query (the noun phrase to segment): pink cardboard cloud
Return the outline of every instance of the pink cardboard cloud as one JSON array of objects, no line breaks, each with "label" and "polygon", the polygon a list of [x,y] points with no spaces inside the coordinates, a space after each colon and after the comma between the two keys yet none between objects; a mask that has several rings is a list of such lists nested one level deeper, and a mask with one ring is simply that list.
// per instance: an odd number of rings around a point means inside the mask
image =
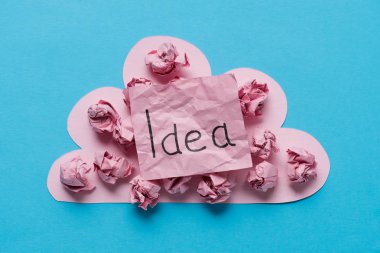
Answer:
[{"label": "pink cardboard cloud", "polygon": [[[100,134],[94,131],[88,121],[87,112],[89,106],[103,100],[110,102],[121,118],[131,118],[131,113],[123,100],[122,89],[111,87],[104,87],[92,91],[79,100],[72,110],[68,118],[68,131],[71,137],[78,145],[80,149],[68,153],[57,159],[52,166],[49,173],[47,183],[49,191],[56,200],[60,201],[86,203],[130,203],[131,180],[140,173],[139,159],[135,148],[129,148],[126,152],[112,139],[112,135]],[[276,135],[276,144],[279,152],[269,157],[267,161],[278,169],[278,179],[276,187],[265,193],[252,190],[247,181],[249,168],[238,170],[231,172],[237,183],[226,203],[279,203],[295,201],[305,198],[317,192],[323,185],[327,179],[330,167],[328,156],[319,142],[310,135],[300,130],[281,128],[286,116],[287,108],[286,96],[280,86],[271,78],[265,74],[256,70],[247,68],[241,68],[226,72],[232,74],[240,87],[248,81],[255,79],[255,81],[268,84],[269,94],[262,109],[262,117],[244,118],[246,141],[250,140],[259,129],[267,129]],[[143,38],[132,49],[128,55],[123,68],[123,77],[125,85],[133,78],[144,77],[156,84],[166,84],[176,76],[188,79],[199,77],[211,76],[211,71],[207,59],[199,49],[187,42],[177,38],[162,36]],[[95,187],[95,190],[76,193],[69,192],[60,182],[60,165],[78,155],[89,165],[93,164],[95,152],[104,151],[110,152],[116,156],[124,156],[135,169],[129,177],[118,180],[116,185],[104,183],[93,169],[86,175]],[[174,44],[179,52],[186,53],[191,66],[176,69],[166,76],[158,75],[150,70],[145,64],[144,58],[147,52],[165,42],[169,42]],[[291,147],[301,147],[314,155],[316,163],[317,177],[304,184],[295,184],[288,179],[287,166],[288,157],[286,150]],[[170,194],[163,190],[160,191],[159,202],[178,202],[201,203],[205,202],[196,191],[201,179],[199,175],[194,175],[187,183],[188,190],[182,195]],[[253,157],[253,167],[262,161]],[[139,115],[144,115],[142,110]],[[246,165],[240,165],[235,168],[241,167]],[[139,134],[135,136],[143,136]]]}]

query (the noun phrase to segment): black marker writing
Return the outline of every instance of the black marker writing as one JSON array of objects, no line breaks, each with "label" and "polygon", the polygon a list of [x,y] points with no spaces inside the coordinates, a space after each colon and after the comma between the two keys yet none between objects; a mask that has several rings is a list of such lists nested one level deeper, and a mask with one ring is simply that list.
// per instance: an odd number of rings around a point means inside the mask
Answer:
[{"label": "black marker writing", "polygon": [[[185,137],[185,145],[188,150],[192,152],[198,152],[203,150],[206,149],[206,146],[205,146],[198,148],[193,148],[189,147],[189,143],[195,142],[196,141],[200,139],[201,139],[201,133],[199,131],[195,130],[192,130],[188,132]],[[189,139],[190,135],[192,135],[193,134],[197,134],[197,137],[193,138],[194,139]]]},{"label": "black marker writing", "polygon": [[[182,153],[179,148],[177,132],[177,128],[175,123],[174,126],[174,132],[172,133],[167,134],[163,139],[161,143],[163,149],[166,154],[171,155],[182,154]],[[175,143],[176,147],[176,151],[172,152],[170,152],[166,149],[165,144],[166,140],[171,136],[175,137],[174,138]]]},{"label": "black marker writing", "polygon": [[146,114],[148,126],[149,130],[150,140],[152,152],[153,158],[155,158],[155,153],[154,142],[152,129],[150,119],[149,112],[146,108]]},{"label": "black marker writing", "polygon": [[[220,148],[225,148],[229,145],[232,146],[236,146],[236,144],[235,144],[230,141],[227,129],[226,123],[222,123],[224,124],[221,126],[217,126],[213,129],[212,134],[212,138],[214,145]],[[225,137],[226,141],[226,143],[222,145],[218,144],[215,139],[215,135],[216,131],[220,128],[223,128],[224,130]]]}]

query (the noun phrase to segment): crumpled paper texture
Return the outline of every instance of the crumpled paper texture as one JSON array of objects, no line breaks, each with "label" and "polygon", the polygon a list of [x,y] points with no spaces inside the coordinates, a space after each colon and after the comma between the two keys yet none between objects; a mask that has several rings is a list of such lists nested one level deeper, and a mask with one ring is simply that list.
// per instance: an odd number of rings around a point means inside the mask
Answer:
[{"label": "crumpled paper texture", "polygon": [[153,50],[148,53],[145,58],[145,64],[149,66],[153,72],[161,75],[165,75],[170,73],[177,68],[182,66],[184,67],[189,66],[189,61],[186,53],[182,55],[179,54],[175,46],[171,43],[162,43],[157,50]]},{"label": "crumpled paper texture", "polygon": [[130,119],[129,118],[122,120],[124,119],[119,118],[116,123],[114,128],[113,135],[114,140],[121,145],[125,145],[128,146],[132,144],[134,140],[133,127]]},{"label": "crumpled paper texture", "polygon": [[247,180],[251,187],[257,190],[265,192],[269,189],[273,188],[277,185],[278,175],[278,169],[270,163],[266,161],[263,161],[250,170],[248,176]]},{"label": "crumpled paper texture", "polygon": [[98,100],[100,101],[96,104],[91,105],[88,109],[88,115],[89,123],[95,131],[101,134],[106,133],[111,133],[114,140],[118,143],[126,150],[134,143],[134,139],[132,123],[130,117],[122,119],[119,114],[109,102],[104,100]]},{"label": "crumpled paper texture", "polygon": [[79,156],[76,156],[71,159],[61,164],[60,169],[60,180],[64,187],[69,190],[73,192],[87,191],[91,190],[96,186],[93,186],[87,178],[86,175],[91,169]]},{"label": "crumpled paper texture", "polygon": [[271,132],[272,131],[259,129],[259,130],[255,132],[254,136],[252,137],[251,148],[251,153],[255,156],[260,158],[264,160],[268,159],[272,152],[277,152],[280,150],[277,148],[276,141],[276,136]]},{"label": "crumpled paper texture", "polygon": [[114,129],[115,124],[119,117],[118,113],[116,111],[110,103],[106,101],[102,100],[101,100],[96,104],[94,104],[89,107],[88,112],[88,116],[90,125],[91,125],[96,132],[100,133],[104,133],[106,132],[111,133]]},{"label": "crumpled paper texture", "polygon": [[188,183],[191,179],[193,177],[189,176],[186,176],[188,177],[180,177],[164,179],[162,180],[162,184],[167,192],[171,194],[182,194],[186,192],[189,188],[189,184]]},{"label": "crumpled paper texture", "polygon": [[222,173],[212,173],[207,175],[203,175],[201,180],[198,186],[197,191],[202,198],[207,202],[211,204],[224,202],[230,197],[232,190],[236,183],[230,180],[227,172]]},{"label": "crumpled paper texture", "polygon": [[302,148],[293,147],[287,150],[288,156],[288,175],[290,180],[294,182],[300,183],[304,183],[317,176],[316,167],[315,156],[306,150]]},{"label": "crumpled paper texture", "polygon": [[132,173],[133,167],[127,160],[126,158],[112,154],[106,151],[95,152],[94,164],[94,168],[98,175],[100,179],[107,183],[111,184],[115,184],[118,179],[125,178],[129,176]]},{"label": "crumpled paper texture", "polygon": [[[129,91],[131,104],[131,112],[140,171],[142,178],[149,180],[211,173],[252,167],[251,155],[238,96],[238,88],[234,76],[230,74],[225,75],[179,80],[170,85],[160,85],[131,87]],[[151,128],[147,125],[148,119],[147,111],[148,109]],[[197,140],[186,144],[186,134],[189,140]],[[175,129],[177,133],[178,149],[175,140]],[[177,153],[172,155],[165,154],[165,149],[171,153]],[[226,136],[228,136],[232,145],[228,145]],[[155,151],[153,156],[152,142]],[[200,150],[195,152],[190,150]],[[173,133],[170,137],[166,136]],[[225,124],[225,128],[221,127]]]},{"label": "crumpled paper texture", "polygon": [[139,207],[145,210],[147,210],[148,205],[149,205],[153,208],[158,202],[160,194],[159,193],[161,187],[155,182],[142,179],[140,176],[136,176],[131,182],[132,185],[130,193],[131,199],[131,203],[139,203]]},{"label": "crumpled paper texture", "polygon": [[149,79],[143,78],[132,78],[127,84],[125,89],[123,90],[124,100],[125,103],[128,108],[130,108],[129,93],[129,88],[132,87],[137,86],[152,85],[152,83]]},{"label": "crumpled paper texture", "polygon": [[262,114],[262,110],[264,106],[264,101],[267,99],[269,90],[266,83],[258,83],[255,78],[253,81],[247,82],[244,86],[239,89],[239,95],[241,107],[242,112],[245,117],[253,117],[258,116]]}]

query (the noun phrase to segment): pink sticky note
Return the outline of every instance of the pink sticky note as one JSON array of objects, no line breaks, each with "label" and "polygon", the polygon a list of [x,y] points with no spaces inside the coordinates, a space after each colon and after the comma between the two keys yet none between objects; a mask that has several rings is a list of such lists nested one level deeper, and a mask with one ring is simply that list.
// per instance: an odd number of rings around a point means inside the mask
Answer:
[{"label": "pink sticky note", "polygon": [[179,81],[171,85],[159,85],[132,87],[130,89],[131,112],[141,176],[145,179],[158,179],[241,169],[253,166],[247,139],[248,140],[238,98],[238,87],[235,78],[231,73],[226,75],[197,78]]}]

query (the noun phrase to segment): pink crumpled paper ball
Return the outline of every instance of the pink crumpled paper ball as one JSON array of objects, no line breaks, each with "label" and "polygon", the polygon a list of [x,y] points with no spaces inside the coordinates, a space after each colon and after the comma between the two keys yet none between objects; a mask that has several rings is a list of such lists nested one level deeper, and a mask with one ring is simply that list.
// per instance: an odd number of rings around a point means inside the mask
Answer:
[{"label": "pink crumpled paper ball", "polygon": [[132,124],[131,120],[129,118],[125,119],[122,119],[114,108],[108,101],[101,100],[96,104],[91,105],[88,110],[88,116],[89,122],[92,127],[96,132],[101,133],[112,133],[113,140],[122,145],[126,149],[134,143],[134,136]]},{"label": "pink crumpled paper ball", "polygon": [[250,186],[255,189],[261,191],[265,192],[269,189],[273,188],[277,185],[278,175],[278,169],[275,167],[270,163],[266,161],[263,161],[250,170],[247,179]]},{"label": "pink crumpled paper ball", "polygon": [[116,122],[113,133],[113,139],[118,143],[121,145],[129,146],[134,143],[134,138],[133,127],[131,121],[126,119],[124,120],[123,121],[120,117]]},{"label": "pink crumpled paper ball", "polygon": [[162,75],[169,74],[178,67],[184,67],[189,66],[189,62],[186,54],[180,56],[175,46],[171,43],[162,43],[157,50],[153,50],[148,53],[145,58],[145,64],[149,66],[153,72]]},{"label": "pink crumpled paper ball", "polygon": [[264,106],[264,102],[267,98],[269,91],[268,87],[266,83],[263,84],[259,83],[255,80],[248,82],[243,86],[239,89],[238,93],[242,112],[244,117],[253,117],[258,116],[262,114],[262,110]]},{"label": "pink crumpled paper ball", "polygon": [[128,108],[130,108],[130,107],[129,88],[132,87],[139,86],[152,85],[152,84],[151,80],[144,78],[132,78],[131,81],[129,81],[123,91],[124,99],[124,101]]},{"label": "pink crumpled paper ball", "polygon": [[235,185],[229,181],[228,173],[221,173],[212,173],[207,175],[203,175],[201,180],[198,186],[197,191],[202,198],[207,202],[212,204],[214,203],[218,203],[226,201],[230,197],[232,189]]},{"label": "pink crumpled paper ball", "polygon": [[287,150],[288,156],[288,176],[291,181],[299,183],[304,183],[317,176],[316,167],[315,156],[304,149],[300,148],[290,148]]},{"label": "pink crumpled paper ball", "polygon": [[97,104],[91,105],[88,110],[88,116],[90,125],[92,126],[95,131],[99,133],[103,133],[107,132],[109,133],[113,132],[115,124],[119,117],[118,113],[116,111],[110,103],[106,101],[102,100],[100,100]]},{"label": "pink crumpled paper ball", "polygon": [[92,190],[95,186],[92,185],[87,178],[86,175],[91,169],[78,155],[70,160],[60,165],[60,181],[64,186],[67,189],[73,192],[87,191]]},{"label": "pink crumpled paper ball", "polygon": [[161,188],[158,184],[152,181],[144,180],[139,176],[138,176],[131,180],[132,187],[130,192],[131,202],[132,203],[140,203],[139,207],[145,210],[147,210],[148,205],[149,205],[153,208],[158,202],[160,196],[159,192]]},{"label": "pink crumpled paper ball", "polygon": [[262,131],[258,130],[254,135],[250,146],[251,148],[251,153],[255,156],[260,158],[264,160],[268,159],[272,151],[277,152],[278,150],[277,146],[276,145],[276,137],[271,131],[267,130]]},{"label": "pink crumpled paper ball", "polygon": [[114,155],[106,151],[101,152],[96,152],[95,155],[94,165],[94,169],[97,173],[100,179],[107,183],[111,184],[115,184],[118,179],[125,178],[129,176],[132,172],[133,166],[129,164],[126,158],[119,156]]},{"label": "pink crumpled paper ball", "polygon": [[188,182],[190,181],[192,177],[190,176],[187,176],[183,177],[179,177],[164,179],[162,179],[162,183],[166,191],[171,194],[175,194],[179,193],[182,194],[186,192],[189,188]]}]

